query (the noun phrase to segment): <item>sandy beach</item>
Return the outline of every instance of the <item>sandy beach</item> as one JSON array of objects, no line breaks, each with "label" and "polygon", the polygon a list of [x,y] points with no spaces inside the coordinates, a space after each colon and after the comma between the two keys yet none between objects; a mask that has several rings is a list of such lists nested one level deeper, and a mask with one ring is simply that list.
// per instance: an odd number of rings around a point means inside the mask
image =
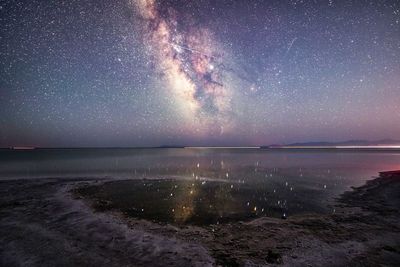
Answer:
[{"label": "sandy beach", "polygon": [[397,266],[400,261],[400,172],[382,174],[364,185],[342,194],[336,201],[334,214],[304,214],[291,216],[286,219],[266,217],[218,224],[198,225],[179,225],[155,222],[133,217],[117,209],[108,208],[101,200],[78,193],[83,188],[96,188],[100,190],[108,184],[118,184],[126,181],[110,181],[106,179],[47,179],[0,181],[0,260],[1,266],[203,266]]}]

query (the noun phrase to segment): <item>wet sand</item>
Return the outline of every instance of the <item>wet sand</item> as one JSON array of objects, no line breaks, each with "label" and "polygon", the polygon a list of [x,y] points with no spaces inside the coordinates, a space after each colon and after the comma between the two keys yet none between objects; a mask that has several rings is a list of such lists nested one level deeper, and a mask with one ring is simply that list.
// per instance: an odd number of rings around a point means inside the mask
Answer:
[{"label": "wet sand", "polygon": [[79,194],[79,188],[101,187],[107,184],[127,183],[124,181],[114,181],[87,179],[50,179],[7,181],[0,182],[0,260],[1,266],[71,266],[75,265],[94,266],[276,266],[398,266],[400,262],[400,173],[384,174],[362,186],[345,193],[337,199],[334,214],[302,214],[290,216],[286,219],[266,217],[216,224],[178,224],[164,222],[160,223],[133,217],[121,210],[111,209],[109,203]]}]

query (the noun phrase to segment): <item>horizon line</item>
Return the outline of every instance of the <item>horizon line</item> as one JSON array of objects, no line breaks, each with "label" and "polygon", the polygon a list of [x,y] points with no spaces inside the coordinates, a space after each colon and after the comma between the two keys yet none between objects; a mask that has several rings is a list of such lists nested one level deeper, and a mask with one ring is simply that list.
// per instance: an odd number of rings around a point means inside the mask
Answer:
[{"label": "horizon line", "polygon": [[267,145],[265,146],[154,146],[132,147],[128,146],[124,147],[114,146],[116,147],[91,147],[87,146],[77,147],[45,147],[23,146],[0,147],[0,149],[5,150],[30,150],[53,149],[160,149],[165,148],[196,149],[277,149],[275,150],[284,149],[345,149],[389,149],[391,150],[396,149],[400,149],[400,145],[351,145],[325,146],[321,145],[317,146],[306,146],[276,145]]}]

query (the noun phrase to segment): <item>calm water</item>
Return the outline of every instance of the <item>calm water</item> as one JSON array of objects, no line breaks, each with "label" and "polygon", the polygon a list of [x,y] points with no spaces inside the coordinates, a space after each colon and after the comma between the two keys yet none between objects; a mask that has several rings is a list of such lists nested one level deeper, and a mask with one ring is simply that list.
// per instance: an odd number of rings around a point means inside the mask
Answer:
[{"label": "calm water", "polygon": [[[357,186],[377,175],[379,171],[400,169],[400,153],[395,151],[385,152],[357,151],[321,151],[238,149],[77,149],[72,150],[0,151],[0,179],[7,179],[53,177],[86,177],[126,179],[156,178],[158,181],[137,182],[127,194],[134,197],[119,199],[120,203],[128,203],[136,208],[130,211],[136,216],[151,211],[147,218],[167,218],[177,204],[177,195],[181,199],[177,209],[192,205],[192,216],[198,215],[200,210],[210,221],[216,219],[212,216],[233,216],[236,210],[247,216],[258,214],[275,215],[288,212],[289,214],[312,211],[331,211],[330,201],[351,186]],[[121,189],[115,187],[106,198],[113,198],[112,193]],[[206,206],[213,210],[211,215],[204,213]],[[154,199],[162,199],[167,202],[155,204]],[[222,203],[220,208],[216,208],[217,202]],[[162,211],[154,209],[162,206]]]},{"label": "calm water", "polygon": [[148,176],[176,175],[181,176],[206,176],[213,179],[239,179],[247,181],[272,177],[277,172],[283,175],[295,175],[296,180],[309,181],[335,181],[340,184],[359,184],[375,175],[380,171],[387,170],[400,169],[400,152],[343,151],[277,150],[245,149],[64,149],[54,150],[18,151],[0,150],[0,179],[58,177],[104,177],[127,178],[140,178]]}]

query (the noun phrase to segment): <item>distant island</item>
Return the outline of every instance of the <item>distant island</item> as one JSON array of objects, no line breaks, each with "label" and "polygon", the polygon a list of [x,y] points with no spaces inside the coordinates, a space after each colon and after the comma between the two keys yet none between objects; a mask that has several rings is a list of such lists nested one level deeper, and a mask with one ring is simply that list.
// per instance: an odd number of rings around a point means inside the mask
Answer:
[{"label": "distant island", "polygon": [[350,140],[338,142],[327,142],[323,141],[313,142],[295,143],[279,145],[277,144],[265,146],[261,146],[261,148],[400,148],[400,140],[386,139],[382,139],[380,140],[371,141],[367,140]]}]

